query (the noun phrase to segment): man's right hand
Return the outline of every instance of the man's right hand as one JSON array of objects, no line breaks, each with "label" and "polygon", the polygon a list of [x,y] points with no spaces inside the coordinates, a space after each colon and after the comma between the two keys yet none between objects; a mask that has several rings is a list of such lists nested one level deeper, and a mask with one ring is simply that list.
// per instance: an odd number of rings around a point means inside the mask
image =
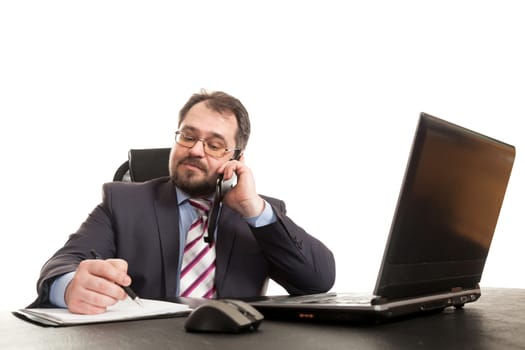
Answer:
[{"label": "man's right hand", "polygon": [[127,295],[121,286],[129,286],[131,283],[131,279],[127,274],[127,269],[128,265],[126,261],[121,259],[110,259],[104,260],[88,259],[81,262],[78,267],[73,278],[67,287],[65,293],[65,301],[70,312],[81,314],[99,314],[105,312],[107,307],[113,305],[119,301],[125,299]]}]

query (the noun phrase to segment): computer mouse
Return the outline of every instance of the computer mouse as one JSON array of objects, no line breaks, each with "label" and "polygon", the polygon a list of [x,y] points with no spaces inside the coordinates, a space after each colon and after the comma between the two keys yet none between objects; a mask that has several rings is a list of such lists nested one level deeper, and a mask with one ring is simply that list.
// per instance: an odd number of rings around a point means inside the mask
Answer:
[{"label": "computer mouse", "polygon": [[257,330],[264,317],[260,312],[247,303],[239,300],[226,299],[208,300],[195,308],[189,315],[185,323],[185,329],[190,332],[206,332],[229,333],[237,333]]}]

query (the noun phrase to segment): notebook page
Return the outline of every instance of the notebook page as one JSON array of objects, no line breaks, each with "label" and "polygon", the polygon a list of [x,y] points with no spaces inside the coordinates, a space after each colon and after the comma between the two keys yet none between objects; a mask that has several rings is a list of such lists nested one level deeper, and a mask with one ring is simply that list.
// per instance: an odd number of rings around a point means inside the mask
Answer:
[{"label": "notebook page", "polygon": [[141,299],[143,306],[139,306],[129,298],[128,298],[109,307],[105,313],[94,315],[84,315],[71,313],[67,309],[59,308],[38,308],[17,310],[23,314],[29,314],[35,317],[41,318],[45,320],[50,321],[59,325],[68,325],[117,321],[136,319],[157,316],[183,314],[191,310],[189,306],[183,304],[147,299]]}]

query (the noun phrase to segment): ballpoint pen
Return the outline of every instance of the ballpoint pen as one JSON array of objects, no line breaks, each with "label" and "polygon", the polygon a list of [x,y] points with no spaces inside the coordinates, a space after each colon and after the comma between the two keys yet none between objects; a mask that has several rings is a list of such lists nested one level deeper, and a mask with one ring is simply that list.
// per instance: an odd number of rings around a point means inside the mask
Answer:
[{"label": "ballpoint pen", "polygon": [[[135,292],[128,286],[124,286],[118,285],[123,288],[129,297],[136,303],[140,306],[144,306],[142,302]],[[94,250],[92,248],[91,252],[91,256],[92,255],[94,259],[102,259],[100,255]]]}]

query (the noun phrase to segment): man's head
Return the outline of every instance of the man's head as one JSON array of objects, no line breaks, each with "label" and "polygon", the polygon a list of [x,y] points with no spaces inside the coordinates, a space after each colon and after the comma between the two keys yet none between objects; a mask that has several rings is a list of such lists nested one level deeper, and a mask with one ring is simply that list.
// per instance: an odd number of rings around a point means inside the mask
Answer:
[{"label": "man's head", "polygon": [[171,178],[178,187],[193,197],[206,196],[212,194],[215,190],[218,168],[232,157],[236,150],[243,152],[247,144],[250,133],[250,123],[248,113],[245,108],[239,100],[223,92],[211,92],[201,91],[201,93],[193,95],[183,107],[179,114],[178,130],[176,136],[176,141],[171,151],[169,168]]}]

